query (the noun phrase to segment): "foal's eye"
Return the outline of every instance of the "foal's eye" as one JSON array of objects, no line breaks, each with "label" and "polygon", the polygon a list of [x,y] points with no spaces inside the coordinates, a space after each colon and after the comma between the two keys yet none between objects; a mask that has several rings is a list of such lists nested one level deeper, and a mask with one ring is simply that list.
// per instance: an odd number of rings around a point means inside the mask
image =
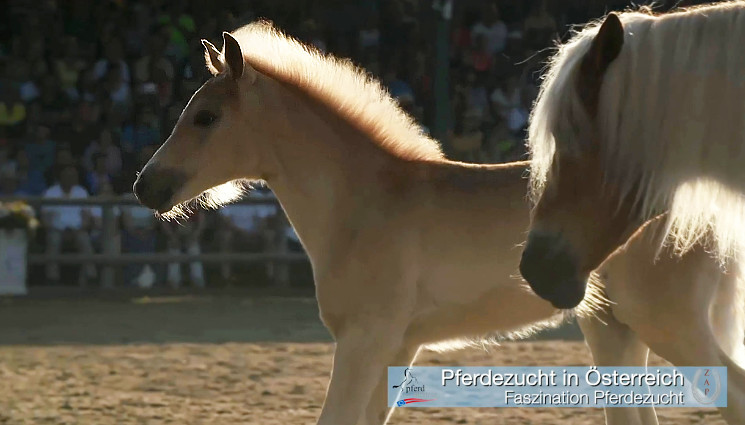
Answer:
[{"label": "foal's eye", "polygon": [[217,115],[209,111],[205,110],[200,110],[194,117],[194,125],[201,127],[207,127],[214,123],[217,119]]}]

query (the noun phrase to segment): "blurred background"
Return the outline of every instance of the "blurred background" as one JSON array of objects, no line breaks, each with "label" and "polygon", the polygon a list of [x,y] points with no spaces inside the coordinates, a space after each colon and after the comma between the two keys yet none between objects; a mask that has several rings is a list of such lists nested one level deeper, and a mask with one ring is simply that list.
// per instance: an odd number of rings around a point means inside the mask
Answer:
[{"label": "blurred background", "polygon": [[[571,0],[38,0],[0,0],[0,295],[30,294],[26,297],[0,296],[0,424],[313,423],[319,411],[328,377],[332,344],[318,317],[310,267],[297,238],[268,188],[256,187],[243,201],[216,211],[199,211],[182,223],[163,222],[135,202],[130,189],[137,172],[167,136],[192,93],[208,78],[200,38],[221,46],[221,33],[262,17],[321,51],[350,59],[381,80],[398,102],[433,136],[440,140],[450,158],[476,162],[502,162],[525,159],[523,141],[531,104],[535,98],[543,66],[557,40],[566,40],[573,26],[631,6],[631,1]],[[423,360],[427,364],[587,364],[590,360],[575,328],[541,336],[573,342],[506,343],[490,354],[481,350],[443,355],[427,354]],[[602,412],[596,409],[409,409],[393,418],[396,423],[602,423]],[[668,409],[661,423],[713,423],[708,412]],[[655,1],[656,11],[697,1]]]},{"label": "blurred background", "polygon": [[[265,286],[274,284],[311,287],[309,267],[300,254],[302,249],[268,189],[255,189],[246,203],[211,212],[198,212],[190,221],[179,224],[162,222],[132,201],[131,188],[136,173],[167,136],[192,93],[207,79],[201,37],[220,45],[221,32],[264,17],[288,33],[325,52],[351,59],[381,80],[400,104],[443,144],[450,158],[479,162],[503,162],[525,158],[523,140],[531,103],[536,97],[540,71],[556,40],[566,39],[571,26],[629,6],[628,1],[571,0],[476,0],[444,1],[420,0],[174,1],[46,0],[42,1],[4,0],[0,20],[0,197],[89,198],[107,199],[106,204],[90,200],[80,205],[49,201],[30,202],[41,224],[29,240],[28,286],[145,287]],[[163,255],[151,257],[153,263],[125,261],[121,254],[170,254],[175,259],[202,258],[194,262],[169,263]],[[233,256],[242,264],[224,263],[197,254],[264,253],[270,256]],[[657,10],[693,1],[656,1]]]}]

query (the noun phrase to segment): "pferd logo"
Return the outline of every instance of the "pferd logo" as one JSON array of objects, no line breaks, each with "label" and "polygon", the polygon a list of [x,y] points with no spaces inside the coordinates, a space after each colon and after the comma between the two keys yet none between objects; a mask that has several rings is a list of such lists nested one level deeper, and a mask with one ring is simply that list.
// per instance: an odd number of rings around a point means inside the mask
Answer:
[{"label": "pferd logo", "polygon": [[[392,386],[393,389],[400,389],[401,395],[405,396],[410,395],[423,395],[425,392],[425,388],[424,384],[420,384],[417,378],[415,377],[410,368],[406,368],[404,372],[404,378],[400,384]],[[417,397],[408,397],[397,401],[397,406],[402,406],[407,404],[431,401],[435,399],[425,399]]]}]

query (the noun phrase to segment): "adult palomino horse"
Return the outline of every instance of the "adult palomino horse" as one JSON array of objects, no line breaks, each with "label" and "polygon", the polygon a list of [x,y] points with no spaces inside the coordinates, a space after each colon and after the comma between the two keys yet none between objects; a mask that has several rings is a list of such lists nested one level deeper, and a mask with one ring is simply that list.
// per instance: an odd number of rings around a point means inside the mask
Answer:
[{"label": "adult palomino horse", "polygon": [[[699,366],[711,363],[728,366],[728,407],[719,410],[729,424],[745,424],[745,374],[739,365],[745,364],[745,348],[743,344],[745,287],[741,265],[730,261],[731,273],[722,272],[719,262],[699,244],[680,257],[670,246],[659,252],[660,241],[665,237],[665,221],[657,218],[633,237],[624,248],[611,256],[591,279],[595,283],[601,278],[611,303],[596,315],[579,317],[579,322],[596,364],[608,366],[631,365],[645,365],[649,348],[676,366]],[[605,408],[606,424],[658,424],[652,408]]]},{"label": "adult palomino horse", "polygon": [[[213,206],[235,193],[233,179],[263,179],[273,189],[301,239],[312,262],[321,317],[336,341],[331,380],[318,424],[379,424],[387,419],[387,366],[411,364],[421,345],[456,339],[476,339],[495,330],[509,331],[563,318],[563,314],[524,288],[516,274],[520,251],[518,246],[529,223],[525,179],[527,163],[481,166],[445,161],[436,142],[426,137],[376,82],[346,62],[323,56],[280,34],[263,22],[225,34],[222,53],[205,41],[207,62],[214,75],[191,99],[171,135],[140,173],[133,189],[142,203],[165,214],[179,213],[179,205],[196,197]],[[669,330],[679,344],[661,343],[660,347],[680,353],[680,362],[730,366],[742,341],[742,328],[736,296],[726,296],[728,304],[716,312],[716,334],[710,329],[708,303],[696,301],[680,320],[692,325]],[[691,267],[669,270],[653,264],[649,249],[633,255],[634,249],[624,254],[639,269],[649,270],[648,280],[662,277],[696,283],[690,274],[676,274],[676,270],[710,270],[710,258],[700,255],[683,258]],[[634,353],[617,357],[619,363],[644,362],[638,342],[633,342]],[[738,276],[718,272],[724,287],[738,287]],[[714,342],[703,349],[684,352],[692,340]],[[627,352],[614,346],[614,353],[596,354],[600,361]],[[653,327],[642,334],[651,347],[656,345]],[[699,292],[712,299],[720,286],[712,285]],[[627,278],[609,268],[608,281]],[[626,310],[629,324],[637,320],[634,310]],[[615,335],[610,337],[627,345],[630,340]],[[611,328],[599,326],[595,331],[599,335]],[[649,309],[661,316],[665,308]],[[744,417],[733,407],[732,417]],[[653,411],[637,415],[654,418]],[[618,298],[627,292],[618,288]]]},{"label": "adult palomino horse", "polygon": [[745,37],[745,2],[730,2],[683,10],[658,16],[643,11],[608,15],[602,24],[592,23],[559,48],[549,67],[531,117],[528,141],[532,160],[531,185],[536,204],[530,231],[521,265],[521,273],[538,295],[563,308],[571,308],[582,300],[587,276],[646,220],[662,211],[671,211],[668,232],[675,247],[683,253],[706,235],[722,259],[738,254],[745,238],[745,197],[745,55],[741,54]]}]

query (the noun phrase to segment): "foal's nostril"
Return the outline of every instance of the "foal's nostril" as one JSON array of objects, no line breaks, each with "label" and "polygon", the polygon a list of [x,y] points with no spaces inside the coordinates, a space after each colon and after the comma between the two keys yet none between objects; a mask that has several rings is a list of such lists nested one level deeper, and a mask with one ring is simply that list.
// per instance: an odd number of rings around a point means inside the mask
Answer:
[{"label": "foal's nostril", "polygon": [[173,205],[173,198],[175,194],[181,187],[186,179],[182,173],[168,169],[164,169],[156,166],[146,166],[136,180],[133,186],[133,191],[140,203],[152,209],[162,212],[169,210]]}]

